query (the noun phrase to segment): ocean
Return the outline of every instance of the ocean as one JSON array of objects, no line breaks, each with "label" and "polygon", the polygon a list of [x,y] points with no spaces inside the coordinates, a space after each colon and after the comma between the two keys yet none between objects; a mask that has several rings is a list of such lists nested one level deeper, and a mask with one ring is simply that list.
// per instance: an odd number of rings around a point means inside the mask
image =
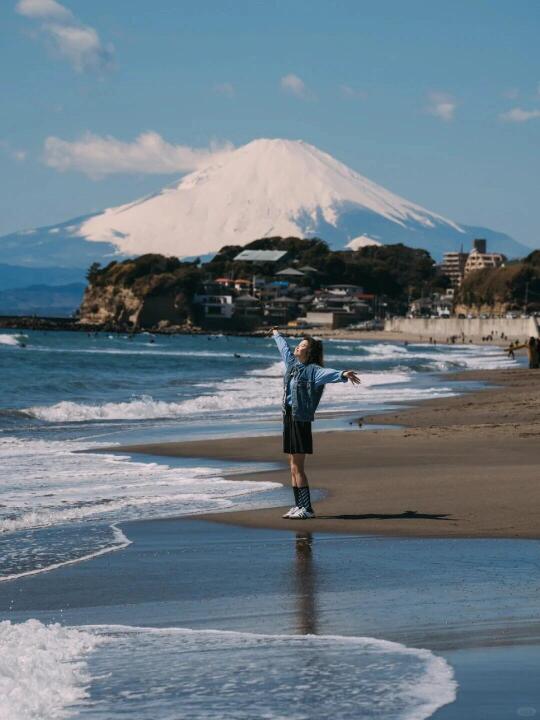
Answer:
[{"label": "ocean", "polygon": [[[115,453],[113,446],[144,442],[257,435],[280,433],[281,364],[273,339],[223,336],[169,336],[3,331],[0,335],[1,400],[0,421],[0,581],[15,587],[26,579],[127,549],[132,541],[125,523],[287,503],[288,491],[274,483],[231,480],[227,476],[268,466],[212,462],[204,458],[175,460]],[[455,697],[456,685],[450,665],[431,652],[372,637],[311,636],[303,642],[297,636],[231,631],[216,627],[206,631],[183,627],[162,629],[107,625],[92,627],[45,623],[35,618],[12,624],[8,612],[0,625],[0,688],[10,700],[0,716],[15,720],[64,717],[114,718],[124,716],[123,702],[129,702],[129,717],[138,720],[149,718],[355,717],[350,708],[360,708],[358,717],[416,720],[427,717]],[[326,387],[316,429],[351,429],[351,420],[425,398],[447,397],[465,390],[466,383],[449,382],[442,373],[465,369],[511,367],[517,364],[496,347],[410,344],[346,339],[325,341],[325,365],[360,371],[362,386],[338,385]],[[299,675],[298,682],[313,700],[312,707],[290,711],[295,695],[284,680],[297,670],[300,657],[308,657],[312,672]],[[326,691],[318,696],[322,680]]]}]

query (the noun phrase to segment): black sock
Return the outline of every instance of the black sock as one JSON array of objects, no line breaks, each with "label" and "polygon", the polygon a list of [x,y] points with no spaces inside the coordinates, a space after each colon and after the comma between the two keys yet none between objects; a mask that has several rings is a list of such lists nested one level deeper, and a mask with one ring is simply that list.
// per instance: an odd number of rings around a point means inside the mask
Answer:
[{"label": "black sock", "polygon": [[305,509],[310,512],[313,512],[310,499],[310,491],[309,486],[306,486],[298,488],[299,500],[299,506]]},{"label": "black sock", "polygon": [[299,491],[299,489],[295,486],[293,486],[294,500],[295,506],[298,507],[300,506]]}]

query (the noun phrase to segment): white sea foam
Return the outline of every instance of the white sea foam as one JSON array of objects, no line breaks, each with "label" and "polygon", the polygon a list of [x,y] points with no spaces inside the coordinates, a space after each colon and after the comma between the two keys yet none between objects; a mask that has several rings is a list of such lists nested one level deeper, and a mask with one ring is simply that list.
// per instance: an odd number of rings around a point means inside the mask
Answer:
[{"label": "white sea foam", "polygon": [[[239,506],[254,494],[281,487],[275,483],[227,480],[210,467],[171,467],[164,463],[136,462],[125,456],[87,452],[90,444],[80,441],[46,441],[0,437],[0,485],[2,489],[2,505],[0,509],[0,532],[3,536],[3,551],[0,560],[0,575],[6,579],[48,569],[124,547],[128,541],[119,530],[111,532],[110,524],[124,519],[193,514]],[[20,533],[37,528],[55,530],[51,538],[44,532],[27,540]],[[98,523],[98,531],[84,530],[87,522]],[[69,523],[78,523],[77,532],[69,531]]]},{"label": "white sea foam", "polygon": [[[418,387],[414,381],[414,368],[407,367],[407,362],[421,363],[418,369],[439,371],[462,368],[469,369],[513,367],[516,362],[507,358],[499,348],[471,346],[448,347],[442,346],[428,350],[426,345],[405,346],[389,343],[359,344],[359,354],[328,356],[331,363],[358,369],[362,378],[361,387],[351,388],[350,384],[327,385],[322,410],[354,410],[386,402],[395,402],[421,400],[425,397],[446,397],[456,393],[453,389],[434,385],[428,388]],[[193,387],[201,390],[200,394],[184,399],[165,401],[146,395],[119,402],[91,403],[64,401],[48,406],[33,406],[24,410],[29,415],[45,421],[55,423],[112,420],[137,420],[183,418],[199,415],[219,413],[227,415],[266,414],[279,412],[282,390],[282,362],[275,362],[268,366],[217,382],[194,383]],[[362,363],[374,360],[397,360],[401,365],[387,370],[362,372]],[[404,386],[398,390],[395,386],[400,384]]]},{"label": "white sea foam", "polygon": [[12,334],[0,334],[0,345],[19,346],[19,338],[20,336]]},{"label": "white sea foam", "polygon": [[0,622],[0,720],[55,720],[74,716],[69,707],[87,697],[87,685],[90,680],[84,658],[105,639],[96,634],[55,624],[46,626],[34,619],[18,624],[13,624],[8,621]]},{"label": "white sea foam", "polygon": [[516,362],[508,358],[507,354],[500,348],[492,346],[464,345],[448,345],[442,344],[434,345],[418,344],[400,345],[392,343],[383,342],[370,344],[359,344],[353,349],[358,351],[357,353],[336,355],[328,354],[327,359],[334,361],[347,361],[386,360],[408,361],[423,360],[434,362],[433,370],[437,368],[435,364],[440,363],[444,369],[449,367],[478,368],[491,368],[516,366]]},{"label": "white sea foam", "polygon": [[200,358],[213,359],[211,358],[259,359],[267,361],[271,361],[275,353],[270,352],[266,354],[252,352],[248,350],[244,351],[215,352],[210,350],[206,351],[198,350],[180,351],[182,350],[164,350],[151,343],[142,346],[138,345],[138,349],[132,348],[63,348],[44,346],[34,346],[30,349],[41,352],[69,354],[114,355],[122,355],[129,356],[133,355],[149,357],[177,357]]},{"label": "white sea foam", "polygon": [[[204,390],[199,395],[177,402],[167,402],[145,396],[125,402],[88,404],[64,401],[51,406],[37,406],[24,410],[28,415],[50,422],[77,422],[93,420],[133,420],[171,418],[183,418],[212,413],[221,413],[229,415],[253,411],[257,413],[279,413],[282,393],[282,372],[281,363],[275,363],[269,367],[248,373],[244,376],[227,379],[219,383],[200,383],[196,386]],[[348,384],[333,385],[326,388],[324,405],[327,410],[338,409],[336,402],[341,409],[354,409],[360,401],[372,404],[380,397],[393,393],[384,386],[393,386],[411,380],[408,372],[372,372],[362,374],[362,387],[354,388]],[[406,399],[422,396],[422,392],[410,388],[405,394]]]},{"label": "white sea foam", "polygon": [[88,659],[89,669],[94,677],[88,701],[78,709],[80,717],[116,719],[128,716],[134,719],[156,717],[165,720],[187,717],[196,720],[218,717],[227,720],[250,720],[254,718],[301,720],[305,719],[365,717],[388,720],[425,720],[439,708],[455,699],[457,686],[451,668],[445,660],[426,650],[368,637],[268,635],[212,630],[133,628],[122,626],[83,627],[83,632],[92,632],[105,640]]},{"label": "white sea foam", "polygon": [[[167,402],[144,396],[128,402],[89,404],[64,401],[54,405],[28,408],[25,412],[32,416],[52,423],[109,420],[140,420],[174,418],[189,418],[213,414],[238,415],[248,412],[260,416],[277,415],[280,410],[282,387],[282,378],[260,373],[225,381],[217,386],[211,383],[198,385],[209,390],[199,395],[179,402]],[[453,388],[435,385],[424,389],[410,384],[400,388],[395,388],[412,380],[409,373],[362,373],[362,385],[353,388],[350,384],[328,384],[320,410],[330,410],[353,411],[385,402],[391,402],[419,400],[425,397],[445,397],[455,394]]]},{"label": "white sea foam", "polygon": [[120,519],[142,516],[144,508],[168,508],[168,514],[201,512],[211,507],[228,507],[234,497],[277,487],[276,483],[266,483],[226,480],[210,467],[171,467],[164,463],[137,462],[127,456],[90,452],[91,448],[98,449],[101,445],[72,441],[21,440],[4,436],[0,440],[0,483],[3,489],[0,517],[0,533],[93,518]]}]

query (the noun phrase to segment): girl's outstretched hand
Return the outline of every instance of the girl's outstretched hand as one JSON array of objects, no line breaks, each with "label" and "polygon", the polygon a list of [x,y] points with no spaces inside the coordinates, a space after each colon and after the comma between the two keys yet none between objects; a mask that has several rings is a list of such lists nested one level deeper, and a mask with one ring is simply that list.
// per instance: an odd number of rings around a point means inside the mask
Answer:
[{"label": "girl's outstretched hand", "polygon": [[360,377],[358,375],[354,370],[347,370],[342,373],[342,375],[348,379],[353,385],[357,385],[361,383]]},{"label": "girl's outstretched hand", "polygon": [[278,329],[277,327],[273,327],[268,330],[267,335],[269,335],[270,336],[278,333]]}]

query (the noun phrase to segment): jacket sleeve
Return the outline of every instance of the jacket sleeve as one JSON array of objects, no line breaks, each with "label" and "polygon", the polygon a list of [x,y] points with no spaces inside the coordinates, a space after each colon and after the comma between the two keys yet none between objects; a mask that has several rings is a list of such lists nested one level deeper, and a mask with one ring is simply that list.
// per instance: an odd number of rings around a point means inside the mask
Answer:
[{"label": "jacket sleeve", "polygon": [[283,336],[278,333],[274,333],[273,337],[276,343],[285,366],[288,366],[296,361],[290,349],[287,342]]},{"label": "jacket sleeve", "polygon": [[342,371],[335,370],[329,368],[317,367],[315,370],[314,377],[315,385],[318,386],[330,383],[346,382],[349,380],[343,376]]}]

